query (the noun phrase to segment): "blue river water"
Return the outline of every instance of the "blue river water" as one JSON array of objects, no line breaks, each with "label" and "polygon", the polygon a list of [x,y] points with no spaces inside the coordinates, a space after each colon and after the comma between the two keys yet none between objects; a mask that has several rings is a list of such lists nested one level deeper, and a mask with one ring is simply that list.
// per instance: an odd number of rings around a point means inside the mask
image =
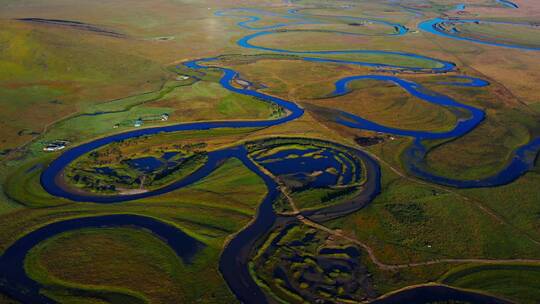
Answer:
[{"label": "blue river water", "polygon": [[[236,8],[238,9],[233,9],[218,11],[215,14],[215,16],[222,17],[232,17],[241,18],[246,20],[238,22],[237,25],[242,28],[250,30],[267,30],[279,28],[287,26],[319,23],[314,20],[308,20],[294,16],[291,14],[281,14],[258,9],[244,8]],[[293,20],[291,22],[281,23],[277,23],[272,25],[264,26],[254,26],[252,25],[264,19],[259,16],[253,15],[246,15],[243,13],[253,13],[265,16],[270,16]]]},{"label": "blue river water", "polygon": [[[340,181],[344,184],[349,184],[353,179],[353,175],[350,161],[344,161],[339,156],[339,151],[331,149],[310,149],[304,150],[291,149],[284,150],[269,156],[253,159],[267,169],[275,176],[287,176],[303,184],[300,188],[324,188],[339,185]],[[359,179],[356,175],[355,180]]]},{"label": "blue river water", "polygon": [[436,84],[452,86],[473,87],[484,87],[490,85],[488,81],[478,78],[471,77],[467,76],[452,76],[448,78],[454,79],[457,81],[453,81],[439,82]]},{"label": "blue river water", "polygon": [[[207,176],[228,158],[236,158],[263,180],[269,192],[260,206],[254,221],[232,238],[223,251],[219,267],[227,284],[240,301],[247,303],[266,303],[266,296],[250,275],[248,264],[251,251],[255,245],[275,224],[277,217],[273,210],[272,204],[280,194],[277,183],[262,171],[248,156],[244,146],[240,146],[209,152],[207,161],[200,169],[183,179],[157,190],[131,195],[99,195],[72,191],[62,184],[64,168],[83,155],[111,143],[153,134],[194,130],[207,130],[221,128],[264,128],[283,124],[298,119],[304,114],[304,110],[293,102],[246,88],[236,88],[231,82],[240,75],[233,69],[218,67],[222,71],[221,86],[229,91],[277,104],[287,110],[288,116],[272,120],[197,122],[134,130],[97,139],[69,149],[52,162],[43,172],[40,180],[44,189],[52,195],[79,202],[91,202],[107,204],[129,201],[163,194],[189,185]],[[333,94],[347,96],[351,91],[349,86],[352,81],[374,80],[393,83],[409,94],[427,102],[448,108],[460,117],[453,129],[445,132],[434,132],[397,129],[381,125],[350,113],[342,112],[336,122],[349,127],[409,137],[415,140],[404,152],[407,170],[416,176],[434,183],[461,188],[498,186],[511,182],[533,168],[540,146],[540,138],[536,138],[516,150],[505,168],[496,174],[479,180],[458,180],[431,173],[423,162],[428,152],[422,141],[437,139],[452,139],[465,135],[481,123],[486,116],[482,110],[459,102],[447,96],[431,91],[417,83],[394,76],[370,75],[358,75],[344,78],[336,82]],[[195,242],[179,230],[149,218],[126,215],[108,216],[68,220],[42,227],[18,240],[0,258],[0,269],[9,285],[0,285],[9,294],[27,303],[49,303],[50,299],[39,293],[39,284],[28,278],[24,272],[23,263],[25,254],[33,247],[46,238],[65,231],[90,227],[128,224],[142,227],[150,230],[167,241],[181,258],[188,252],[195,253],[200,244],[193,243],[185,249],[182,242]],[[243,9],[230,12],[218,12],[217,16],[231,16],[244,19],[237,25],[246,30],[255,30],[260,32],[247,35],[238,41],[238,45],[247,49],[270,52],[299,55],[299,60],[315,62],[390,68],[411,72],[426,71],[438,74],[456,69],[453,63],[414,54],[383,50],[309,51],[300,52],[254,45],[251,40],[260,36],[280,34],[274,30],[291,25],[313,22],[312,17],[289,13],[286,17],[292,22],[258,27],[257,23],[262,17],[242,15],[247,12],[261,15],[260,11],[252,11]],[[368,169],[368,185],[362,199],[320,210],[309,211],[306,215],[322,220],[349,213],[368,204],[380,191],[380,170],[376,162],[365,153],[357,151]],[[399,66],[390,64],[323,58],[334,54],[371,54],[394,55],[435,62],[439,66],[432,68]],[[489,85],[485,80],[461,76],[455,77],[455,81],[438,84],[453,86],[478,87]],[[194,70],[207,70],[217,57],[184,62],[184,66]],[[407,32],[398,27],[397,38]]]},{"label": "blue river water", "polygon": [[[537,155],[540,150],[540,138],[536,138],[516,150],[510,163],[502,170],[496,174],[482,179],[472,180],[461,180],[437,175],[426,169],[425,158],[429,151],[423,144],[423,140],[435,140],[456,138],[465,135],[477,127],[485,118],[485,113],[480,109],[460,103],[447,96],[429,91],[420,85],[408,80],[404,80],[394,76],[368,75],[346,77],[336,82],[336,88],[332,95],[344,95],[350,92],[347,85],[353,81],[369,79],[390,82],[399,86],[411,95],[424,101],[448,108],[458,115],[459,119],[453,129],[443,132],[420,131],[400,129],[384,126],[355,115],[345,112],[340,113],[342,117],[336,121],[349,127],[414,138],[413,142],[404,152],[404,165],[408,171],[418,177],[433,183],[459,188],[492,187],[506,184],[511,182],[534,167]],[[451,82],[447,85],[457,86],[478,87],[489,85],[489,83],[480,79],[461,76],[456,79],[469,80],[465,82]],[[468,117],[460,117],[462,111],[469,113]]]},{"label": "blue river water", "polygon": [[490,21],[462,19],[456,20],[451,20],[439,18],[422,21],[418,26],[421,30],[440,36],[453,39],[472,42],[486,45],[510,48],[532,51],[539,51],[540,47],[534,47],[516,44],[512,44],[504,42],[491,41],[481,40],[460,35],[459,32],[453,31],[450,32],[443,29],[442,24],[446,23],[459,24],[469,23],[492,24],[505,24],[509,26],[519,26],[528,27],[531,25],[511,22]]},{"label": "blue river water", "polygon": [[499,3],[505,6],[506,7],[507,7],[511,8],[516,9],[520,7],[515,3],[511,1],[507,0],[495,0]]},{"label": "blue river water", "polygon": [[399,86],[410,94],[427,102],[451,108],[457,108],[465,110],[471,114],[469,118],[460,119],[452,130],[445,132],[420,131],[399,129],[384,126],[346,112],[342,112],[344,119],[339,119],[338,122],[349,127],[362,129],[402,136],[411,137],[421,140],[426,140],[443,139],[457,137],[467,133],[473,129],[486,117],[482,110],[466,105],[459,103],[447,96],[431,92],[426,90],[422,86],[411,81],[404,80],[394,76],[368,75],[361,76],[354,76],[341,79],[336,84],[336,88],[332,95],[346,95],[349,91],[348,84],[353,81],[369,79],[383,81],[391,82]]},{"label": "blue river water", "polygon": [[[303,56],[302,60],[306,61],[328,63],[346,64],[380,68],[402,69],[412,71],[419,71],[428,70],[434,73],[442,73],[451,71],[455,69],[455,64],[421,55],[409,53],[393,51],[367,50],[338,50],[316,51],[296,51],[259,46],[251,43],[253,39],[264,36],[279,34],[279,32],[273,31],[263,31],[248,35],[242,38],[237,42],[239,46],[248,49],[252,49],[261,51],[265,51]],[[350,60],[344,60],[315,57],[308,57],[311,55],[355,55],[353,54],[368,55],[384,55],[401,56],[407,58],[419,59],[435,63],[439,67],[431,68],[415,67],[390,64],[386,64],[382,62],[369,62]]]},{"label": "blue river water", "polygon": [[371,302],[371,304],[399,304],[410,303],[419,304],[442,303],[447,303],[451,301],[450,303],[462,303],[485,304],[511,304],[511,302],[491,296],[470,291],[461,290],[443,285],[426,285],[400,291],[383,298]]}]

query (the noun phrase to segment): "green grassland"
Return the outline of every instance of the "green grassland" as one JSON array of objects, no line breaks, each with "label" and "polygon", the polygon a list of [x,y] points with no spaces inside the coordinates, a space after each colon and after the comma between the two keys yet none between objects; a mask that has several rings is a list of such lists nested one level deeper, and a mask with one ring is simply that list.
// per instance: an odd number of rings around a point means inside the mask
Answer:
[{"label": "green grassland", "polygon": [[316,209],[322,207],[328,206],[342,202],[352,198],[356,194],[360,192],[362,188],[354,187],[347,187],[349,188],[335,189],[320,189],[311,189],[293,193],[291,196],[297,206],[302,210]]},{"label": "green grassland", "polygon": [[[162,242],[147,232],[130,229],[91,229],[69,232],[46,241],[34,249],[27,258],[26,266],[31,276],[47,286],[47,294],[63,302],[102,299],[116,303],[149,300],[153,303],[170,303],[171,299],[184,299],[188,302],[201,301],[208,303],[221,303],[233,301],[217,270],[217,263],[223,242],[228,235],[237,231],[248,222],[266,192],[265,186],[255,174],[245,168],[238,160],[232,159],[224,164],[208,177],[189,187],[161,196],[125,204],[102,206],[91,204],[70,204],[52,209],[33,209],[22,212],[16,221],[3,222],[2,232],[13,229],[13,238],[4,240],[0,248],[5,248],[20,235],[48,222],[80,216],[121,213],[130,213],[150,216],[172,223],[208,245],[196,258],[192,265],[184,265]],[[91,272],[80,270],[91,267]]]},{"label": "green grassland", "polygon": [[[302,25],[293,25],[285,27],[281,30],[299,33],[315,32],[326,33],[335,32],[341,34],[350,34],[373,35],[382,35],[396,32],[394,28],[390,26],[373,23],[368,21],[363,23],[356,22],[348,22],[339,20],[333,21],[331,18],[327,24],[315,25],[310,24]],[[319,19],[325,20],[325,18],[321,18]]]},{"label": "green grassland", "polygon": [[[196,82],[190,81],[173,81],[166,83],[159,91],[124,98],[93,106],[81,114],[58,122],[46,133],[39,137],[39,141],[35,141],[30,147],[34,152],[41,150],[43,143],[57,139],[64,139],[74,143],[80,142],[100,136],[133,129],[135,121],[140,118],[145,122],[143,126],[157,126],[167,124],[197,121],[235,119],[263,119],[279,117],[272,104],[226,91],[213,82],[205,81]],[[169,120],[161,121],[160,114],[169,114]]]},{"label": "green grassland", "polygon": [[[265,91],[278,95],[286,94],[296,100],[316,100],[327,97],[335,89],[334,83],[341,78],[352,75],[369,73],[373,71],[363,67],[305,62],[298,60],[294,57],[276,57],[272,58],[267,56],[244,56],[246,59],[231,59],[222,61],[225,66],[232,67],[240,72],[245,77],[253,82],[266,85]],[[374,63],[386,63],[406,66],[433,67],[438,65],[431,61],[419,59],[413,59],[397,55],[354,54],[352,55],[330,55],[322,56],[316,55],[312,57],[359,60]],[[369,88],[375,91],[377,86],[380,90],[374,94],[372,103],[383,102],[387,99],[381,97],[383,90],[391,94],[387,88],[393,85],[382,82],[370,80],[364,80],[351,83],[352,88],[359,89]],[[404,92],[396,87],[394,94],[406,96]]]},{"label": "green grassland", "polygon": [[[254,62],[248,62],[247,66],[235,64],[234,68],[239,70],[249,79],[266,84],[270,93],[281,95],[285,93],[289,96],[300,99],[305,103],[333,109],[343,110],[377,122],[389,126],[408,129],[445,131],[453,128],[458,118],[446,108],[431,104],[410,96],[400,88],[390,83],[372,80],[353,81],[350,85],[353,92],[344,96],[334,97],[328,97],[334,89],[333,84],[345,73],[354,75],[356,68],[336,69],[336,66],[321,64],[290,61],[284,66],[276,64],[282,61],[275,59],[261,59]],[[385,57],[380,55],[371,58],[376,62],[387,62]],[[405,66],[410,63],[395,57],[396,63]],[[365,54],[365,58],[351,58],[363,60],[372,56]],[[304,75],[306,70],[310,71],[309,75]],[[427,61],[426,68],[431,62]]]},{"label": "green grassland", "polygon": [[[213,149],[223,145],[228,145],[249,133],[254,129],[216,129],[218,130],[202,131],[182,132],[163,134],[157,136],[132,139],[119,144],[114,144],[104,147],[103,149],[110,149],[111,146],[120,147],[122,155],[128,155],[133,158],[155,155],[168,151],[174,151],[180,149],[180,147],[200,143],[203,139],[210,142],[209,148]],[[21,205],[29,207],[39,207],[63,205],[69,203],[66,200],[54,197],[45,192],[40,183],[40,175],[57,154],[53,153],[33,158],[29,161],[23,162],[22,161],[13,163],[5,172],[5,182],[2,186],[7,197]],[[6,211],[10,210],[9,205],[4,204]],[[153,147],[152,151],[148,150],[147,147]],[[187,174],[183,169],[179,171]]]},{"label": "green grassland", "polygon": [[451,92],[448,88],[444,89],[439,86],[435,86],[437,91],[441,91],[456,99],[485,110],[486,114],[485,121],[469,133],[462,137],[441,145],[436,142],[431,144],[433,148],[429,153],[427,159],[430,169],[439,174],[464,179],[473,179],[488,176],[502,169],[512,157],[511,152],[518,147],[527,143],[540,132],[539,114],[522,105],[506,105],[494,91],[498,88],[482,90],[468,88],[456,89]]},{"label": "green grassland", "polygon": [[446,108],[426,102],[410,96],[400,88],[391,83],[367,80],[353,82],[350,86],[353,91],[348,95],[312,101],[313,104],[324,107],[333,109],[344,110],[350,113],[386,126],[404,129],[438,131],[452,130],[458,118]]},{"label": "green grassland", "polygon": [[[483,41],[514,44],[535,48],[540,47],[540,31],[537,27],[525,25],[499,24],[495,23],[484,23],[480,22],[480,24],[472,23],[458,24],[457,27],[460,36],[478,39]],[[516,31],[520,33],[520,35],[515,35]]]},{"label": "green grassland", "polygon": [[[267,87],[264,91],[271,94],[280,96],[283,95],[289,96],[295,100],[300,100],[325,96],[333,91],[333,80],[337,81],[345,75],[351,74],[351,70],[344,71],[324,65],[293,60],[295,58],[263,58],[259,60],[224,62],[224,66],[229,66],[240,72],[241,75],[254,83],[263,84]],[[311,90],[304,90],[297,92],[303,88],[301,87],[309,85]],[[309,95],[304,95],[307,91]]]},{"label": "green grassland", "polygon": [[2,30],[0,30],[0,43],[5,46],[0,51],[0,103],[2,119],[2,150],[13,148],[30,139],[31,135],[18,135],[20,130],[28,130],[39,133],[43,130],[44,126],[94,102],[155,88],[160,85],[167,72],[158,64],[150,60],[124,52],[112,46],[102,47],[103,39],[85,35],[66,34],[53,29],[36,27],[15,22],[2,22]]},{"label": "green grassland", "polygon": [[[264,137],[293,135],[325,138],[352,145],[356,136],[373,136],[377,134],[344,128],[331,122],[340,109],[392,127],[436,131],[450,130],[459,118],[449,110],[414,99],[392,84],[368,80],[351,83],[352,94],[329,98],[336,80],[350,75],[394,73],[365,67],[303,62],[296,56],[265,54],[239,48],[234,41],[251,31],[237,27],[235,18],[213,16],[216,10],[246,5],[282,13],[291,7],[277,0],[243,2],[179,0],[89,2],[58,0],[48,2],[0,0],[0,149],[0,254],[22,236],[50,223],[80,217],[115,214],[139,214],[170,223],[206,245],[191,264],[184,264],[164,242],[148,231],[128,227],[78,230],[60,234],[39,244],[28,255],[24,266],[30,276],[44,285],[43,293],[62,303],[231,303],[236,302],[217,269],[224,243],[252,219],[267,190],[261,179],[235,159],[230,159],[204,179],[188,187],[151,198],[110,205],[73,202],[47,194],[39,183],[40,173],[59,154],[42,152],[45,143],[58,139],[70,140],[72,146],[100,137],[134,129],[134,121],[142,117],[145,127],[209,120],[260,120],[280,117],[285,113],[271,104],[225,90],[218,83],[221,74],[216,68],[198,72],[180,66],[181,61],[220,56],[214,64],[232,68],[253,84],[253,88],[300,104],[307,112],[299,121],[277,127],[180,132],[133,139],[117,144],[123,160],[181,150],[184,146],[204,143],[205,152]],[[405,1],[410,10],[379,1],[334,3],[317,0],[299,0],[289,5],[307,8],[300,13],[367,17],[402,23],[413,31],[405,37],[375,37],[330,33],[334,31],[368,34],[392,33],[395,29],[370,23],[359,27],[337,17],[314,17],[332,24],[288,26],[286,31],[252,40],[256,45],[301,51],[359,49],[406,51],[457,63],[458,71],[447,75],[398,74],[466,104],[486,110],[486,120],[468,135],[445,142],[428,142],[427,167],[437,174],[463,179],[479,179],[501,170],[512,157],[511,151],[539,134],[540,101],[537,94],[540,64],[536,54],[473,44],[415,32],[418,21],[450,12],[460,1],[449,0]],[[387,264],[419,263],[439,259],[540,259],[540,165],[511,184],[492,188],[453,190],[416,180],[403,171],[402,152],[411,139],[386,137],[378,144],[363,148],[382,160],[382,192],[366,209],[323,224],[368,245],[379,260]],[[274,297],[294,303],[306,302],[311,293],[332,301],[344,301],[345,290],[336,288],[335,295],[316,288],[320,285],[298,280],[311,265],[326,284],[338,279],[358,279],[364,288],[350,293],[359,299],[377,296],[409,285],[436,282],[489,293],[523,303],[540,302],[539,272],[537,263],[440,263],[389,270],[382,269],[359,248],[358,272],[324,271],[320,258],[348,259],[343,253],[323,254],[320,249],[358,247],[350,241],[301,225],[289,230],[274,249],[272,245],[279,231],[273,231],[252,260],[251,271],[259,283]],[[481,24],[459,24],[460,35],[538,47],[537,28]],[[468,1],[466,15],[492,20],[535,20],[528,0],[522,0],[525,10],[508,10],[491,0]],[[309,189],[290,194],[301,210],[341,202],[358,192],[337,196],[343,189]],[[440,67],[433,61],[401,56],[368,54],[314,56],[426,68]],[[21,22],[13,19],[33,16],[80,21],[122,33],[122,39],[64,27]],[[491,81],[489,88],[470,88],[439,85],[455,74],[473,75]],[[270,16],[252,25],[267,26],[290,20]],[[195,170],[184,167],[164,183],[172,182]],[[277,211],[292,211],[283,196],[274,206]],[[283,267],[295,290],[291,291],[282,275],[276,275],[275,268]],[[281,257],[302,256],[302,262],[286,264]],[[102,165],[119,164],[122,160],[104,159]],[[74,165],[80,169],[90,155],[85,155]],[[295,149],[309,145],[297,139]],[[0,304],[12,300],[0,294]],[[155,118],[168,113],[167,122]]]},{"label": "green grassland", "polygon": [[394,21],[402,22],[410,19],[412,14],[411,12],[405,11],[383,2],[365,2],[360,5],[351,5],[345,9],[339,3],[331,2],[325,2],[323,6],[319,1],[313,0],[299,0],[297,3],[306,7],[299,12],[307,15],[330,16],[328,17],[318,17],[333,20],[337,19],[331,16],[341,16],[345,15],[358,17],[373,18],[377,19],[383,16],[387,19],[396,20]]},{"label": "green grassland", "polygon": [[[268,48],[283,49],[300,52],[305,51],[347,50],[353,49],[350,45],[360,45],[370,40],[369,36],[359,36],[351,34],[344,34],[336,35],[335,33],[323,32],[280,32],[273,35],[262,36],[252,39],[250,42],[255,45]],[[286,44],[282,43],[286,40]]]},{"label": "green grassland", "polygon": [[[69,203],[69,201],[59,198],[54,197],[43,190],[40,181],[40,176],[44,169],[53,159],[53,155],[47,155],[32,160],[25,164],[21,164],[7,176],[7,177],[3,186],[4,193],[10,200],[15,202],[21,206],[34,207],[55,206]],[[10,205],[4,204],[4,208],[8,209]]]},{"label": "green grassland", "polygon": [[375,248],[380,259],[388,263],[402,263],[423,261],[432,259],[473,257],[497,259],[511,259],[517,257],[537,258],[538,245],[525,233],[508,223],[499,221],[481,209],[477,203],[428,185],[424,185],[402,178],[387,170],[383,170],[383,186],[382,193],[371,205],[361,212],[336,222],[332,226],[346,229]]},{"label": "green grassland", "polygon": [[540,225],[539,220],[540,208],[538,204],[540,197],[539,191],[535,187],[540,180],[540,172],[537,165],[535,170],[525,175],[514,183],[493,189],[478,189],[462,190],[459,192],[481,201],[506,221],[518,229],[526,233],[536,240],[540,240]]},{"label": "green grassland", "polygon": [[[484,110],[487,118],[476,128],[469,133],[459,138],[442,141],[429,141],[423,142],[430,148],[426,162],[429,170],[443,176],[473,180],[494,174],[504,168],[513,156],[512,151],[530,141],[539,132],[538,113],[523,104],[515,104],[515,100],[508,101],[502,98],[499,84],[494,84],[486,88],[470,88],[448,87],[437,83],[457,80],[443,76],[429,77],[417,76],[410,80],[416,81],[437,92],[445,94],[462,103],[471,105]],[[334,115],[333,108],[345,109],[350,112],[385,125],[408,129],[435,130],[448,130],[454,127],[458,117],[446,109],[410,98],[402,98],[403,91],[386,83],[368,80],[351,83],[355,95],[349,99],[345,96],[334,99],[313,100],[308,103],[319,106],[312,109],[320,116],[319,120],[325,121],[326,117]],[[382,144],[368,148],[396,167],[402,167],[401,153],[410,142],[395,136],[395,140],[387,140]],[[342,132],[339,126],[327,124],[333,128]]]},{"label": "green grassland", "polygon": [[358,61],[375,64],[382,63],[390,65],[394,65],[404,67],[411,67],[424,68],[428,69],[441,67],[441,65],[437,62],[425,59],[408,57],[397,54],[373,54],[366,53],[362,54],[336,55],[315,56],[313,57],[334,59],[351,60]]},{"label": "green grassland", "polygon": [[[328,226],[338,229],[343,229],[372,248],[377,258],[385,264],[405,264],[432,260],[473,258],[488,259],[538,259],[538,220],[535,211],[524,211],[538,201],[538,193],[522,183],[535,182],[535,177],[530,174],[511,187],[512,191],[501,189],[498,198],[495,192],[489,202],[487,196],[482,197],[478,194],[492,191],[475,189],[464,191],[470,199],[436,188],[404,179],[387,170],[383,170],[383,186],[382,193],[370,206],[358,213],[332,222]],[[458,263],[449,264],[445,263],[405,268],[395,271],[386,271],[367,261],[379,291],[383,293],[410,285],[439,280],[443,283],[459,287],[479,290],[525,303],[533,303],[537,301],[536,266],[525,265],[521,268],[501,265],[480,265],[476,271],[475,266],[464,263],[462,268]],[[512,214],[504,213],[513,210]]]},{"label": "green grassland", "polygon": [[247,119],[266,119],[272,117],[272,105],[266,102],[242,95],[229,92],[216,83],[199,82],[190,88],[180,88],[175,90],[168,96],[157,102],[152,104],[153,107],[160,107],[162,103],[177,110],[172,113],[173,121],[208,120]]},{"label": "green grassland", "polygon": [[522,264],[503,264],[501,265],[469,265],[455,268],[445,274],[439,279],[442,283],[463,288],[483,290],[495,294],[499,294],[508,298],[516,299],[521,303],[536,303],[540,298],[540,287],[539,285],[540,267]]},{"label": "green grassland", "polygon": [[[82,114],[72,116],[57,122],[45,133],[41,135],[29,146],[24,155],[16,160],[3,163],[2,178],[6,180],[8,173],[18,166],[28,161],[32,162],[45,157],[41,150],[44,143],[58,139],[65,139],[75,144],[100,136],[133,129],[133,122],[139,118],[158,117],[164,113],[170,114],[170,121],[164,122],[159,119],[145,121],[145,126],[153,126],[197,120],[232,119],[249,119],[276,118],[283,114],[275,109],[271,104],[236,94],[230,93],[216,86],[213,82],[219,79],[219,71],[205,75],[193,75],[187,80],[170,80],[155,91],[140,94],[114,100],[104,103],[92,105],[84,110]],[[12,193],[12,189],[7,189],[8,196],[12,198],[16,197],[27,205],[31,205],[39,200],[28,200],[28,196],[23,199]],[[4,197],[1,209],[10,210],[12,205]],[[192,111],[184,111],[185,108],[197,104],[201,105],[198,110],[195,106]],[[171,69],[176,74],[184,75],[184,69]],[[38,187],[38,172],[34,172],[34,184]],[[194,80],[201,77],[203,81],[195,82]],[[47,204],[41,202],[37,205]],[[161,107],[159,103],[165,103]]]},{"label": "green grassland", "polygon": [[[179,283],[181,279],[180,271],[186,271],[185,267],[173,251],[159,239],[144,231],[125,228],[106,228],[102,229],[87,229],[79,231],[73,231],[58,235],[36,246],[28,255],[26,261],[26,269],[31,277],[46,286],[53,286],[52,290],[46,293],[65,302],[70,301],[65,295],[53,296],[60,291],[57,286],[68,285],[88,285],[100,289],[98,286],[109,286],[113,294],[123,289],[134,290],[138,292],[126,292],[132,302],[147,302],[164,303],[172,301],[176,298],[184,301],[186,292]],[[132,278],[139,278],[147,282],[161,282],[155,286],[147,285],[141,282],[137,282]],[[114,303],[108,296],[102,297]]]}]

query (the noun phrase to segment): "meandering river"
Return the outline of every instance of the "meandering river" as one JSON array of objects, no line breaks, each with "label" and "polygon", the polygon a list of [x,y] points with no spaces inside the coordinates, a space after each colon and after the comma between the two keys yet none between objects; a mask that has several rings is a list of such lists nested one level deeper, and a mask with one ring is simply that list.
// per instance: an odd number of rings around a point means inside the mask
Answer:
[{"label": "meandering river", "polygon": [[[224,249],[220,262],[220,270],[229,287],[242,303],[268,303],[267,296],[251,277],[248,264],[256,243],[262,239],[275,227],[297,219],[293,217],[276,216],[272,205],[280,193],[277,183],[267,175],[250,159],[244,145],[210,152],[206,164],[187,177],[157,190],[131,195],[102,195],[88,194],[72,191],[62,183],[64,169],[81,156],[111,143],[133,138],[167,132],[232,128],[273,127],[298,119],[304,114],[304,110],[292,101],[268,95],[249,88],[238,88],[232,85],[233,80],[240,75],[234,69],[212,66],[218,58],[206,58],[182,63],[185,67],[196,70],[212,68],[222,70],[221,86],[229,91],[277,104],[287,110],[288,116],[272,120],[197,122],[134,130],[101,138],[75,147],[63,153],[48,166],[41,175],[41,184],[48,193],[74,201],[110,204],[155,196],[188,186],[208,176],[226,159],[236,158],[263,180],[269,192],[261,204],[254,221],[233,237]],[[540,147],[540,138],[536,138],[514,151],[514,156],[500,173],[477,180],[460,180],[437,175],[425,169],[425,158],[428,151],[422,142],[426,140],[456,138],[467,134],[483,121],[485,114],[482,110],[459,102],[447,96],[431,91],[417,83],[394,76],[368,75],[358,75],[341,79],[335,83],[334,96],[350,94],[350,83],[355,81],[372,80],[391,83],[402,88],[405,92],[426,102],[449,108],[460,118],[450,131],[438,132],[407,130],[388,127],[347,112],[341,112],[335,122],[348,127],[397,135],[412,138],[414,142],[405,150],[406,169],[417,177],[433,183],[460,188],[497,186],[512,182],[532,168]],[[48,303],[53,301],[39,293],[40,285],[25,274],[23,263],[27,252],[36,245],[47,238],[63,232],[81,228],[129,224],[149,229],[167,242],[179,256],[188,260],[204,245],[186,235],[181,230],[151,218],[131,215],[112,215],[95,217],[78,218],[50,224],[26,235],[13,244],[0,258],[0,266],[3,282],[0,287],[11,296],[26,303]],[[400,71],[442,73],[455,70],[455,64],[417,54],[378,50],[348,50],[298,51],[260,46],[253,43],[254,38],[280,34],[280,30],[292,25],[318,23],[313,15],[304,15],[295,10],[278,16],[291,21],[259,27],[255,25],[265,16],[278,14],[257,10],[239,9],[217,12],[215,16],[241,18],[238,26],[249,31],[257,31],[240,38],[237,43],[242,48],[261,51],[295,55],[304,61],[348,65],[358,65]],[[345,203],[303,213],[307,217],[320,222],[339,217],[358,210],[371,202],[380,193],[380,168],[376,161],[364,152],[342,146],[362,160],[366,175],[366,182],[362,193]],[[472,299],[478,303],[507,303],[487,296],[444,287],[419,287],[375,301],[378,303],[398,303],[396,299],[414,299],[415,303],[448,299],[463,300]],[[384,62],[369,62],[324,58],[336,54],[367,54],[401,56],[436,64],[433,68],[389,64]],[[441,83],[450,86],[463,86],[478,87],[490,85],[484,80],[467,77],[458,77],[455,82]],[[389,35],[400,37],[409,31],[404,26],[380,20],[369,20],[389,28]],[[433,32],[438,21],[428,21],[420,25],[422,29]]]}]

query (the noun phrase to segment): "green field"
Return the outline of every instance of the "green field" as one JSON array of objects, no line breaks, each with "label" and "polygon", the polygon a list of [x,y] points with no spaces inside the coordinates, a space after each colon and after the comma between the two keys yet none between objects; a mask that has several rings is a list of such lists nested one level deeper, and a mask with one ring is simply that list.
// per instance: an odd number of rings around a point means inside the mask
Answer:
[{"label": "green field", "polygon": [[513,265],[488,265],[459,267],[450,271],[439,279],[443,283],[469,289],[480,289],[491,293],[500,294],[509,298],[517,299],[522,303],[536,303],[540,297],[540,287],[538,283],[539,270],[538,266],[522,265],[517,264]]}]

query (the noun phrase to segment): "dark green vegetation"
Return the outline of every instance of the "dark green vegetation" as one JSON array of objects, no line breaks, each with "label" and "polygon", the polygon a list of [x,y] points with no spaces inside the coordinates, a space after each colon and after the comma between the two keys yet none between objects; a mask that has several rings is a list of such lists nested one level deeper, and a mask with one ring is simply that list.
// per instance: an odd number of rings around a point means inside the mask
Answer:
[{"label": "dark green vegetation", "polygon": [[254,260],[252,267],[260,282],[271,293],[283,302],[297,302],[301,299],[311,302],[321,299],[334,302],[357,302],[366,298],[372,298],[377,295],[370,275],[366,267],[362,265],[361,251],[357,247],[335,239],[325,233],[312,229],[291,225],[278,233],[272,234],[261,248]]},{"label": "dark green vegetation", "polygon": [[69,184],[87,191],[115,193],[132,190],[144,191],[162,187],[174,181],[181,179],[201,167],[206,160],[205,143],[186,144],[182,146],[176,145],[174,150],[169,151],[163,150],[151,151],[151,149],[145,149],[142,155],[135,154],[125,155],[122,148],[130,144],[121,142],[112,144],[103,149],[89,153],[85,158],[81,158],[67,168],[65,174]]}]

